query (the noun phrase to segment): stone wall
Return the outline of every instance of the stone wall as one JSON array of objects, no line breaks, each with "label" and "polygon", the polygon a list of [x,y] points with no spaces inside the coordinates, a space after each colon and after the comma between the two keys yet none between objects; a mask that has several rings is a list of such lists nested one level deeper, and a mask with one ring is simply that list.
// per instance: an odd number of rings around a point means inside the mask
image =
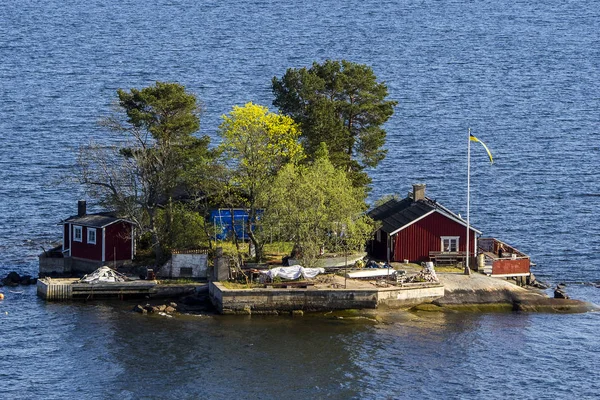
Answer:
[{"label": "stone wall", "polygon": [[412,305],[431,301],[444,295],[444,288],[440,285],[433,285],[422,287],[399,287],[380,289],[357,289],[353,290],[337,289],[316,289],[312,288],[304,289],[296,288],[282,289],[268,288],[246,289],[228,289],[218,282],[212,282],[209,287],[209,292],[211,300],[219,312],[224,314],[247,313],[268,313],[278,311],[291,311],[295,310],[312,311],[322,311],[344,309],[354,309],[375,308],[382,306],[393,308],[409,307]]},{"label": "stone wall", "polygon": [[70,258],[58,257],[47,257],[44,253],[39,256],[39,277],[42,277],[52,275],[67,275],[71,273],[71,262]]},{"label": "stone wall", "polygon": [[207,279],[208,255],[204,254],[178,253],[180,254],[173,254],[170,260],[162,267],[158,273],[159,276],[167,278],[185,278],[187,277],[192,278]]}]

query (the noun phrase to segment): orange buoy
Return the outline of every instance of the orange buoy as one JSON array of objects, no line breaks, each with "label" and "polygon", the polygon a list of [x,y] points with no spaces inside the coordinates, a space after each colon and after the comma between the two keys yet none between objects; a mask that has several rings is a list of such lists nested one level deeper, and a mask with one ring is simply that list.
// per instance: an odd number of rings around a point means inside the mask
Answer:
[{"label": "orange buoy", "polygon": [[4,298],[4,294],[2,293],[0,293],[0,300],[3,300]]}]

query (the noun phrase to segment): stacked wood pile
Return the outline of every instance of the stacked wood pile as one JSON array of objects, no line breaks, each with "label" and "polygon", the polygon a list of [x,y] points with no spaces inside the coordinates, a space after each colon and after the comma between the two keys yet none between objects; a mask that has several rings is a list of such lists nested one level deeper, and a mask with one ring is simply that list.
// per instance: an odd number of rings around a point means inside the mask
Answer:
[{"label": "stacked wood pile", "polygon": [[439,282],[438,278],[433,267],[434,266],[424,266],[420,272],[415,275],[408,277],[405,282],[407,283],[426,282]]}]

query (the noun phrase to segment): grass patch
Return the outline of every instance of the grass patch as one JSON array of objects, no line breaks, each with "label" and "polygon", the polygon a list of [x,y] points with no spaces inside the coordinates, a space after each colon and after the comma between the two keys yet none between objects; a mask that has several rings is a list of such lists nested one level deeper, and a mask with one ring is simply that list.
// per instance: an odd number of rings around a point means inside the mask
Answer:
[{"label": "grass patch", "polygon": [[437,266],[433,268],[436,272],[449,273],[460,273],[464,272],[464,268],[455,266]]},{"label": "grass patch", "polygon": [[265,285],[264,284],[254,283],[247,283],[224,281],[218,282],[221,284],[227,289],[235,290],[236,289],[244,289],[261,288]]}]

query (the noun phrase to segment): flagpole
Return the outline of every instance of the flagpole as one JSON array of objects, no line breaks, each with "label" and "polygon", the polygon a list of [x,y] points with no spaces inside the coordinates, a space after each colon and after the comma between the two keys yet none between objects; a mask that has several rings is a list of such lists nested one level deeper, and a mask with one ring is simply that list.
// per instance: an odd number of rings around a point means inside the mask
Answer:
[{"label": "flagpole", "polygon": [[467,222],[466,235],[467,233],[466,240],[466,257],[464,273],[466,275],[470,275],[469,260],[470,233],[470,142],[471,142],[470,138],[471,134],[470,132],[470,128],[468,128],[468,145],[467,168]]}]

